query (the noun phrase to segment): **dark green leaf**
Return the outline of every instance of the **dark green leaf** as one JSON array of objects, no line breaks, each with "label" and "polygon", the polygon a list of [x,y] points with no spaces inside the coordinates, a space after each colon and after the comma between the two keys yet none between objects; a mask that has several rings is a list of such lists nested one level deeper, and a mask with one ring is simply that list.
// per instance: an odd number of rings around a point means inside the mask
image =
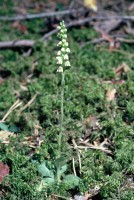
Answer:
[{"label": "dark green leaf", "polygon": [[20,132],[20,129],[16,126],[14,125],[10,127],[9,130],[10,132],[14,132],[15,133]]},{"label": "dark green leaf", "polygon": [[67,165],[65,165],[61,167],[57,170],[59,170],[59,174],[62,175],[67,169]]},{"label": "dark green leaf", "polygon": [[43,178],[43,181],[45,185],[51,185],[55,182],[54,178]]},{"label": "dark green leaf", "polygon": [[4,130],[5,131],[9,131],[8,126],[4,123],[1,122],[0,125],[0,129]]},{"label": "dark green leaf", "polygon": [[54,176],[53,172],[46,167],[46,162],[44,161],[43,163],[38,166],[38,171],[42,176],[47,177],[53,178]]},{"label": "dark green leaf", "polygon": [[68,184],[69,184],[71,188],[76,188],[74,187],[78,186],[80,179],[79,177],[72,175],[74,174],[70,174],[65,176],[63,181]]},{"label": "dark green leaf", "polygon": [[59,157],[61,158],[56,159],[55,164],[56,168],[58,169],[65,165],[66,163],[66,161],[64,157]]}]

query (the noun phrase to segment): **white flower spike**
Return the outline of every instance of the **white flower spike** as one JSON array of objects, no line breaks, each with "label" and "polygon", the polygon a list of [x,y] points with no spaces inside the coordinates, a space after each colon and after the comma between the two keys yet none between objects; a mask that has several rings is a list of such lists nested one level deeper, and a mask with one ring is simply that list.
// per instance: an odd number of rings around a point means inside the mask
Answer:
[{"label": "white flower spike", "polygon": [[67,30],[65,26],[64,21],[63,21],[61,22],[60,23],[58,27],[57,27],[59,30],[58,36],[60,40],[57,45],[58,47],[59,45],[60,49],[57,53],[56,60],[57,60],[57,64],[60,65],[57,70],[57,72],[63,73],[63,68],[66,67],[70,67],[71,65],[69,59],[70,48],[68,47],[69,45],[67,39]]}]

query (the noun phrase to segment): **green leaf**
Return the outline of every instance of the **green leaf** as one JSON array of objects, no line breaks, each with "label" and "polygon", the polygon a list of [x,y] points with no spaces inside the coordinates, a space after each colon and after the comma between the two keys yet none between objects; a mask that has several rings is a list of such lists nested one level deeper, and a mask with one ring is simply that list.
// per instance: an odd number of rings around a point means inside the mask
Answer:
[{"label": "green leaf", "polygon": [[55,182],[55,179],[53,178],[43,178],[44,185],[48,185],[46,186],[51,185]]},{"label": "green leaf", "polygon": [[9,131],[8,126],[4,123],[1,122],[0,125],[0,129],[4,130],[5,131]]},{"label": "green leaf", "polygon": [[46,162],[44,161],[43,163],[39,165],[37,169],[40,174],[45,177],[48,177],[53,178],[54,176],[53,172],[46,167]]},{"label": "green leaf", "polygon": [[21,131],[20,130],[16,125],[14,125],[10,127],[9,130],[11,132],[17,133]]},{"label": "green leaf", "polygon": [[40,183],[41,184],[37,185],[36,190],[40,192],[44,189],[42,188],[46,188],[44,187],[49,186],[55,183],[55,182],[54,178],[43,178]]},{"label": "green leaf", "polygon": [[56,168],[58,169],[62,167],[66,164],[66,161],[64,157],[59,157],[61,158],[56,159],[55,164]]},{"label": "green leaf", "polygon": [[78,186],[80,179],[78,176],[74,176],[73,174],[68,174],[70,175],[66,175],[64,178],[63,182],[68,183],[66,184],[70,185],[70,188],[76,188],[74,187]]},{"label": "green leaf", "polygon": [[65,165],[63,166],[59,168],[58,167],[59,173],[61,176],[67,169],[67,165]]}]

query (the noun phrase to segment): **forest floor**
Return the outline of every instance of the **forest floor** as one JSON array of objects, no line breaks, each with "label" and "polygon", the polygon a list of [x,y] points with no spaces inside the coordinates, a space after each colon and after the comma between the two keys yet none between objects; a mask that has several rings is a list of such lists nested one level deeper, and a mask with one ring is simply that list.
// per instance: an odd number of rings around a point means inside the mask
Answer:
[{"label": "forest floor", "polygon": [[[0,95],[0,199],[19,200],[28,200],[48,199],[56,200],[60,199],[85,200],[134,200],[134,96],[134,4],[130,1],[101,1],[96,5],[94,1],[90,1],[90,5],[81,6],[80,1],[48,1],[38,1],[30,0],[21,2],[16,0],[2,0],[0,6]],[[58,142],[61,108],[60,90],[61,78],[60,73],[57,73],[56,55],[58,50],[57,44],[59,40],[57,37],[57,25],[64,19],[67,29],[69,47],[71,51],[70,58],[71,67],[65,70],[64,103],[64,116],[61,152],[62,156],[58,157],[59,150]],[[48,12],[48,16],[40,17],[35,15]],[[60,181],[57,180],[58,169],[60,176]],[[94,12],[98,7],[98,11]],[[68,11],[66,15],[64,11]]]}]

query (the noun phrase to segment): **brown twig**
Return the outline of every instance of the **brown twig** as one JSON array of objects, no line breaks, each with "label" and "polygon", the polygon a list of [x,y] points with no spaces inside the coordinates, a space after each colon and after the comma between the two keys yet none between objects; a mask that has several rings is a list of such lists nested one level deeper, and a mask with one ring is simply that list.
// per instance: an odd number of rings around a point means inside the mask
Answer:
[{"label": "brown twig", "polygon": [[[67,15],[80,12],[83,12],[84,8],[79,8],[81,9],[71,9],[62,11],[48,12],[35,14],[31,14],[19,15],[10,17],[8,16],[2,16],[0,17],[0,21],[6,21],[27,20],[36,19],[40,18],[51,17],[63,15]],[[127,20],[134,21],[134,16],[130,16],[126,15],[122,16],[114,15],[116,16],[100,16],[98,13],[98,15],[91,17],[90,16],[91,20],[105,20],[114,19]]]},{"label": "brown twig", "polygon": [[[120,19],[129,19],[129,16],[126,16],[125,16],[121,18],[121,16],[104,17],[102,16],[94,16],[92,17],[85,17],[87,18],[71,21],[71,22],[66,24],[66,27],[69,28],[71,27],[83,25],[90,22],[94,20],[109,20],[119,18],[119,19],[122,18]],[[57,28],[44,35],[41,39],[41,41],[45,40],[54,34],[58,32],[58,29]],[[97,39],[97,41],[94,41],[94,43],[98,42],[98,40],[99,40],[99,42],[104,41],[104,39]],[[132,19],[134,20],[134,18],[134,16],[130,16],[130,17],[133,17]],[[126,41],[122,39],[122,42],[124,42]],[[126,42],[128,42],[127,40]],[[118,40],[119,42],[119,39]],[[121,42],[121,39],[120,40]]]},{"label": "brown twig", "polygon": [[[67,28],[71,28],[70,27],[82,25],[91,21],[92,21],[92,17],[88,17],[86,18],[72,21],[69,23],[65,24]],[[49,37],[58,32],[58,29],[57,28],[44,35],[41,39],[42,41],[47,39]]]},{"label": "brown twig", "polygon": [[16,40],[14,41],[10,41],[0,42],[0,49],[12,48],[21,47],[34,47],[32,46],[36,43],[35,42],[34,40]]},{"label": "brown twig", "polygon": [[[134,39],[129,39],[123,38],[124,36],[119,37],[118,35],[111,35],[109,36],[115,40],[115,42],[127,43],[130,44],[130,43],[134,43]],[[92,40],[91,40],[85,43],[81,44],[81,47],[83,47],[89,44],[98,44],[102,42],[109,42],[104,38],[97,38]]]},{"label": "brown twig", "polygon": [[[32,46],[36,43],[35,42],[34,40],[15,40],[17,41],[12,41],[0,42],[0,49],[6,48],[21,47],[34,47]],[[75,26],[84,24],[91,21],[93,19],[90,17],[88,17],[83,19],[77,20],[75,20],[67,24],[66,25],[67,28]],[[57,28],[45,34],[40,40],[41,41],[43,41],[47,39],[54,34],[58,32],[58,29]]]},{"label": "brown twig", "polygon": [[41,39],[41,41],[43,41],[47,39],[54,34],[58,32],[58,31],[57,27],[56,29],[54,29],[51,31],[45,34]]},{"label": "brown twig", "polygon": [[32,98],[32,100],[31,98],[29,102],[28,100],[28,103],[23,106],[19,111],[19,115],[20,114],[33,103],[36,98],[38,94],[37,92]]},{"label": "brown twig", "polygon": [[83,8],[79,8],[81,9],[71,9],[62,11],[50,12],[45,12],[36,14],[32,14],[20,15],[10,17],[8,16],[9,17],[4,16],[0,17],[0,21],[14,21],[18,20],[16,21],[20,20],[18,21],[25,20],[37,19],[40,18],[51,17],[63,15],[67,15],[72,14],[76,12],[82,12],[83,10]]},{"label": "brown twig", "polygon": [[18,99],[19,100],[15,100],[17,101],[11,106],[2,119],[1,121],[0,119],[0,122],[4,122],[9,115],[17,108],[22,105],[22,102]]},{"label": "brown twig", "polygon": [[80,171],[79,171],[81,175],[81,166],[82,166],[81,161],[81,156],[80,155],[81,151],[79,150],[77,145],[74,139],[72,139],[72,142],[74,146],[74,148],[77,152],[79,164],[79,169]]},{"label": "brown twig", "polygon": [[[12,48],[21,47],[33,47],[36,42],[37,41],[31,40],[18,40],[14,41],[10,41],[0,42],[0,49]],[[85,47],[83,46],[90,44],[95,44],[100,43],[106,41],[104,38],[97,38],[95,39],[94,39],[81,45],[81,47]],[[51,31],[44,35],[41,39],[41,41],[43,41],[47,39],[53,35],[54,34],[58,32],[58,29],[55,29]],[[114,37],[116,41],[127,43],[134,43],[134,40],[132,39],[129,40],[129,39]],[[72,23],[70,23],[66,25],[68,26],[66,27],[70,27],[73,26]],[[76,25],[77,24],[75,20],[74,25]],[[80,25],[79,21],[78,24]]]},{"label": "brown twig", "polygon": [[[34,40],[15,40],[17,41],[12,41],[0,42],[0,49],[6,48],[21,47],[34,47],[32,46],[36,43],[35,42]],[[111,17],[106,18],[104,17],[99,16],[95,16],[93,17],[89,17],[82,19],[71,21],[71,22],[66,24],[67,29],[68,28],[76,26],[83,25],[86,23],[88,23],[96,19],[104,20],[105,19],[111,19]],[[58,30],[57,28],[49,32],[44,35],[40,40],[41,41],[43,41],[47,39],[59,31]],[[129,40],[122,38],[115,37],[116,39],[116,41],[129,43],[133,43],[134,41],[134,40]],[[93,43],[94,44],[99,43],[105,41],[105,39],[101,38],[97,38],[99,39],[95,39],[89,42],[89,43]],[[127,20],[127,15],[126,18]],[[131,15],[130,17],[132,17]],[[128,18],[129,20],[129,17]]]}]

